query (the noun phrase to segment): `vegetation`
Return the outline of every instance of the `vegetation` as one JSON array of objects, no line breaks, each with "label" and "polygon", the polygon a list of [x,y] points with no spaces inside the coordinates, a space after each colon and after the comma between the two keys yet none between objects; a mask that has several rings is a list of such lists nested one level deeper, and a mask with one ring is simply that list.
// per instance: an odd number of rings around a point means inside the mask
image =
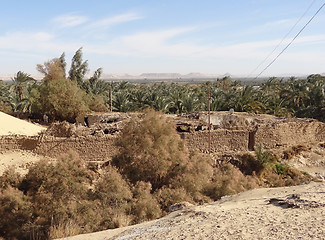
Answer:
[{"label": "vegetation", "polygon": [[[102,69],[98,68],[90,79],[85,79],[88,70],[88,62],[82,59],[82,47],[73,56],[70,71],[66,69],[65,54],[36,66],[44,76],[41,81],[36,81],[24,72],[18,72],[10,84],[0,81],[0,110],[9,113],[28,114],[33,118],[43,119],[43,115],[47,115],[51,121],[58,120],[74,122],[78,116],[93,111],[107,111],[112,97],[113,111],[143,111],[142,115],[129,121],[123,129],[116,142],[119,152],[112,160],[111,165],[97,172],[90,171],[79,157],[71,153],[58,159],[56,163],[42,161],[30,167],[27,175],[21,176],[12,169],[8,169],[0,178],[0,238],[11,239],[49,239],[129,225],[157,218],[167,213],[169,206],[177,202],[186,201],[193,203],[202,203],[219,199],[224,196],[260,186],[281,186],[297,184],[312,179],[308,175],[291,168],[262,146],[257,146],[254,154],[243,155],[238,166],[227,164],[216,167],[212,167],[212,160],[207,156],[187,149],[183,142],[175,131],[175,127],[163,113],[180,114],[208,109],[208,92],[211,91],[211,110],[216,111],[233,109],[237,111],[272,114],[283,117],[293,116],[300,117],[310,117],[325,121],[325,77],[320,75],[311,75],[306,79],[291,78],[286,81],[274,77],[255,87],[232,80],[228,77],[197,85],[168,83],[140,84],[121,82],[110,83],[101,79]],[[288,159],[301,150],[302,146],[283,153]]]},{"label": "vegetation", "polygon": [[[325,77],[320,75],[311,75],[304,79],[291,78],[287,80],[272,78],[254,87],[245,83],[234,81],[227,77],[211,82],[196,84],[156,83],[144,84],[130,83],[126,81],[110,83],[100,79],[102,72],[101,68],[97,69],[92,77],[84,80],[85,73],[89,71],[87,61],[82,61],[82,53],[80,48],[73,59],[68,78],[66,78],[64,54],[59,58],[55,58],[36,68],[45,75],[41,82],[36,82],[23,72],[18,72],[12,83],[7,84],[0,81],[0,109],[6,112],[13,112],[28,113],[35,118],[42,118],[43,114],[49,115],[50,119],[67,120],[71,122],[75,121],[75,104],[82,106],[80,114],[91,111],[108,111],[110,103],[110,89],[112,89],[113,111],[127,112],[140,111],[149,107],[165,113],[183,113],[208,110],[208,88],[211,92],[211,111],[227,111],[232,108],[236,111],[271,114],[282,117],[311,117],[325,122]],[[69,107],[69,101],[61,101],[58,106],[52,106],[51,99],[47,98],[48,93],[57,98],[74,98]],[[63,93],[59,93],[54,90],[52,85],[61,85],[54,87],[72,89],[75,95],[69,97],[68,90]],[[62,109],[66,109],[66,113],[61,113]]]},{"label": "vegetation", "polygon": [[121,149],[110,165],[98,171],[89,170],[83,161],[76,154],[70,153],[61,157],[55,162],[41,161],[30,167],[28,173],[23,177],[10,168],[0,177],[0,237],[7,239],[49,239],[119,227],[154,219],[162,216],[167,213],[170,206],[175,203],[186,201],[199,204],[219,199],[223,196],[236,193],[260,186],[280,186],[297,184],[311,179],[311,177],[289,167],[281,162],[269,151],[258,146],[255,151],[255,155],[243,155],[242,166],[236,167],[230,164],[224,164],[216,168],[212,166],[212,159],[205,155],[188,150],[176,132],[175,128],[165,115],[153,110],[145,110],[141,117],[130,120],[123,129],[122,134],[117,138],[116,145]]}]

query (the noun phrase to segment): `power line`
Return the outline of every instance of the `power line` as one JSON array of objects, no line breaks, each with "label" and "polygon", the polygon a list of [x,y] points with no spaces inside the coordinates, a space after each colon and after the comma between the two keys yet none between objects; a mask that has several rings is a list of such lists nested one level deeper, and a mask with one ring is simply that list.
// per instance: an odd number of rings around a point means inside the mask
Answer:
[{"label": "power line", "polygon": [[325,5],[325,1],[321,6],[316,12],[302,28],[295,36],[286,46],[270,63],[253,79],[256,79],[274,63],[282,54],[292,43],[301,33],[309,24],[316,16],[321,10]]},{"label": "power line", "polygon": [[313,1],[309,6],[305,12],[303,14],[296,22],[291,28],[288,32],[275,47],[265,58],[265,59],[261,61],[261,63],[247,76],[249,77],[263,64],[268,60],[271,55],[275,52],[282,43],[293,30],[302,19],[307,13],[315,2],[317,0],[313,0]]}]

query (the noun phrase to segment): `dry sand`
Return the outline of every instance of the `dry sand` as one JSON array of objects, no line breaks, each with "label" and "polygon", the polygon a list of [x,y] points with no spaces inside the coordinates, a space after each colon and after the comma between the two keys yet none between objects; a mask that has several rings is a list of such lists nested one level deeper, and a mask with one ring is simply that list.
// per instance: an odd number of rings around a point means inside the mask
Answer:
[{"label": "dry sand", "polygon": [[36,135],[47,128],[40,126],[39,126],[20,119],[14,117],[9,115],[2,112],[0,112],[0,136],[3,135],[21,135],[32,136]]},{"label": "dry sand", "polygon": [[[151,239],[163,240],[182,239],[325,239],[325,182],[311,182],[311,183],[299,186],[290,187],[257,189],[230,196],[225,197],[219,201],[213,203],[200,206],[194,206],[171,213],[163,218],[129,227],[76,236],[63,239],[72,240],[105,240],[114,239],[119,240],[134,239],[138,240]],[[302,208],[295,208],[268,202],[272,198],[283,199],[290,203],[292,194],[300,194],[300,200],[295,200],[296,205]]]},{"label": "dry sand", "polygon": [[42,159],[46,159],[54,161],[53,159],[35,154],[29,151],[17,150],[14,151],[0,152],[0,176],[2,175],[4,171],[11,167],[15,169],[15,171],[23,175],[27,173],[29,168],[32,164],[36,163]]}]

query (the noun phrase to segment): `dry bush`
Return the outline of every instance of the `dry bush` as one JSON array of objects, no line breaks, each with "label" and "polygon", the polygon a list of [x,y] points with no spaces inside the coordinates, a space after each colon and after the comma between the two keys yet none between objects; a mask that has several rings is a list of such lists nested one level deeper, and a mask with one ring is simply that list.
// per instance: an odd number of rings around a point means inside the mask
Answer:
[{"label": "dry bush", "polygon": [[87,198],[88,185],[90,181],[88,171],[85,167],[84,162],[77,156],[71,153],[60,158],[55,164],[46,161],[42,161],[31,167],[21,183],[20,189],[24,191],[26,195],[30,197],[30,200],[33,206],[34,225],[40,227],[44,228],[45,236],[48,235],[50,227],[54,228],[60,224],[65,224],[69,221],[79,219],[82,212],[79,211],[82,200]]},{"label": "dry bush", "polygon": [[213,180],[208,184],[204,190],[205,194],[214,200],[219,200],[222,196],[235,194],[240,192],[258,187],[258,181],[256,177],[252,176],[244,176],[241,171],[232,165],[228,163],[228,164],[223,165],[219,168],[215,168],[214,176]]},{"label": "dry bush", "polygon": [[178,173],[178,175],[173,177],[169,186],[175,188],[182,188],[186,190],[187,194],[194,202],[201,203],[212,201],[201,193],[205,187],[209,182],[213,176],[213,168],[211,164],[212,160],[206,155],[196,152],[192,152],[189,157],[188,161]]},{"label": "dry bush", "polygon": [[132,193],[128,184],[123,178],[121,174],[117,170],[116,168],[109,166],[105,171],[105,172],[96,183],[95,186],[94,197],[99,200],[102,206],[109,206],[112,208],[116,208],[120,209],[124,205],[132,199]]},{"label": "dry bush", "polygon": [[2,189],[6,189],[10,186],[14,188],[18,188],[18,186],[22,178],[19,173],[16,172],[14,168],[15,167],[9,167],[0,177],[0,192],[1,190]]},{"label": "dry bush", "polygon": [[133,118],[123,129],[116,143],[120,150],[120,154],[113,158],[113,164],[118,167],[122,174],[126,175],[133,184],[139,181],[151,182],[153,191],[169,183],[170,177],[178,168],[178,166],[188,161],[188,152],[183,142],[177,133],[173,124],[167,120],[165,116],[153,110],[149,110],[140,118]]},{"label": "dry bush", "polygon": [[0,196],[0,237],[7,239],[28,239],[28,231],[25,231],[25,227],[27,226],[30,221],[32,217],[32,208],[30,203],[26,197],[24,196],[22,192],[17,189],[11,188],[13,187],[9,187],[1,193]]},{"label": "dry bush", "polygon": [[64,237],[77,235],[83,233],[83,229],[80,228],[80,226],[71,220],[69,220],[69,221],[52,226],[50,228],[49,238],[51,239],[64,238]]},{"label": "dry bush", "polygon": [[310,151],[311,147],[310,147],[303,145],[296,145],[298,146],[293,146],[283,152],[283,158],[289,160],[293,158],[293,157],[298,155],[303,151]]},{"label": "dry bush", "polygon": [[134,198],[133,200],[131,212],[134,217],[134,222],[137,223],[149,220],[155,219],[161,216],[161,211],[160,206],[158,202],[150,192],[151,192],[151,184],[147,182],[139,181],[141,182],[137,182],[133,190]]},{"label": "dry bush", "polygon": [[76,131],[76,130],[75,126],[65,121],[61,122],[53,122],[46,130],[45,134],[50,136],[59,137],[70,137],[74,135]]},{"label": "dry bush", "polygon": [[164,214],[168,213],[169,209],[170,206],[176,203],[185,202],[190,202],[194,203],[191,197],[190,197],[185,189],[181,187],[179,188],[174,188],[166,187],[166,186],[156,191],[154,195],[155,195],[158,200],[162,210]]}]

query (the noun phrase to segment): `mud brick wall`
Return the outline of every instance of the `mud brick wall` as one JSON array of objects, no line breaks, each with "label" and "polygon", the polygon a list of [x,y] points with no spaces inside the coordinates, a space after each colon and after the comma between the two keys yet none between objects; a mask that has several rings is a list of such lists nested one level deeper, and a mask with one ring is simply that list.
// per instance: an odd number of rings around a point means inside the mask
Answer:
[{"label": "mud brick wall", "polygon": [[[247,131],[235,130],[231,130],[220,129],[216,130],[211,130],[211,152],[230,151],[240,151],[247,150],[248,148],[249,133]],[[209,135],[208,131],[201,132],[189,133],[180,133],[181,137],[185,140],[187,145],[189,149],[196,149],[204,153],[208,153],[209,149],[208,143],[209,139]]]},{"label": "mud brick wall", "polygon": [[0,152],[8,151],[13,150],[32,150],[36,148],[38,141],[38,136],[34,137],[30,137],[17,135],[12,135],[8,136],[0,136]]},{"label": "mud brick wall", "polygon": [[114,136],[97,137],[93,136],[89,136],[87,137],[79,137],[63,138],[47,137],[43,139],[36,148],[34,152],[41,155],[52,157],[57,157],[71,150],[75,151],[81,158],[87,161],[104,161],[108,160],[117,153],[118,149],[113,146],[115,138]]},{"label": "mud brick wall", "polygon": [[266,147],[272,148],[278,145],[283,146],[290,146],[309,143],[313,143],[321,141],[324,141],[325,131],[324,124],[319,122],[298,122],[287,122],[274,124],[260,125],[255,135],[255,144],[261,143]]}]

